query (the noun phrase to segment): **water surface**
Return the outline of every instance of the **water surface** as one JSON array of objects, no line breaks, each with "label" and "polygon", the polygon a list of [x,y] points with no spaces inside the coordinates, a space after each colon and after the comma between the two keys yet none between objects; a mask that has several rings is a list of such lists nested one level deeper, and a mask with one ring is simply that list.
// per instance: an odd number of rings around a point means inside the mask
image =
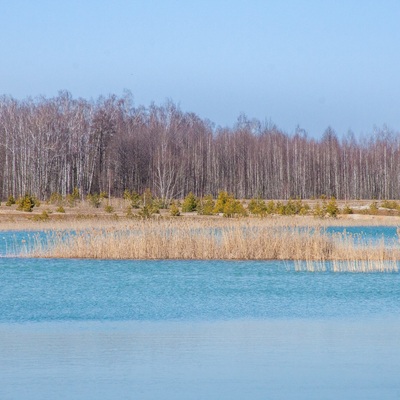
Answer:
[{"label": "water surface", "polygon": [[295,272],[292,262],[171,261],[127,261],[24,259],[2,257],[0,264],[0,399],[237,399],[400,399],[400,385],[398,377],[400,362],[400,273],[375,273],[363,274],[319,272]]}]

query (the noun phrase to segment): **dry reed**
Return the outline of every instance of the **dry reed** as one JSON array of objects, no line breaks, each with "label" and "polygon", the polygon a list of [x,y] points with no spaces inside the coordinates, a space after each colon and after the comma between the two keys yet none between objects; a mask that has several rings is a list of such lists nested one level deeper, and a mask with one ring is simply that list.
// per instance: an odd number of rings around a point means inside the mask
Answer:
[{"label": "dry reed", "polygon": [[59,258],[138,259],[203,259],[250,260],[294,260],[296,270],[317,271],[331,270],[338,272],[344,271],[359,272],[384,271],[397,271],[397,261],[400,257],[400,251],[396,245],[387,246],[383,241],[377,243],[361,242],[358,237],[344,234],[329,235],[322,225],[304,226],[293,221],[252,219],[232,220],[212,218],[208,219],[171,219],[137,220],[121,223],[110,223],[106,228],[94,227],[87,229],[76,227],[74,231],[50,230],[46,233],[45,245],[42,240],[37,239],[29,256]]}]

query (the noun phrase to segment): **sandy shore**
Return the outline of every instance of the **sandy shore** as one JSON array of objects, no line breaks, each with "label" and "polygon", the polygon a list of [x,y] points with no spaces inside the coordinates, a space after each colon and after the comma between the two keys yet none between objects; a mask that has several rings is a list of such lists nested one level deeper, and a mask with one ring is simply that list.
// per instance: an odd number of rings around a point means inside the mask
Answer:
[{"label": "sandy shore", "polygon": [[[15,205],[10,207],[3,204],[0,207],[0,230],[23,230],[58,229],[117,226],[127,224],[132,220],[126,216],[127,204],[123,199],[112,199],[108,202],[113,208],[113,213],[107,213],[103,207],[95,208],[84,202],[79,203],[74,207],[64,207],[65,213],[57,212],[58,206],[42,203],[39,207],[35,207],[32,212],[26,212],[18,211]],[[312,215],[302,216],[284,216],[274,215],[265,217],[265,220],[279,220],[286,224],[307,225],[329,225],[333,226],[370,225],[400,226],[400,215],[398,211],[383,209],[379,209],[376,215],[367,214],[369,207],[373,200],[356,200],[351,202],[338,201],[338,205],[341,210],[346,204],[353,209],[353,214],[340,215],[336,218],[316,218]],[[220,215],[210,216],[201,216],[196,213],[181,213],[180,217],[174,218],[192,219],[197,221],[201,219],[211,223],[216,220],[224,218]],[[161,210],[160,214],[154,218],[171,218],[168,210]],[[319,200],[304,200],[312,209]],[[251,216],[246,218],[250,220],[258,217]],[[42,217],[45,212],[46,216]]]}]

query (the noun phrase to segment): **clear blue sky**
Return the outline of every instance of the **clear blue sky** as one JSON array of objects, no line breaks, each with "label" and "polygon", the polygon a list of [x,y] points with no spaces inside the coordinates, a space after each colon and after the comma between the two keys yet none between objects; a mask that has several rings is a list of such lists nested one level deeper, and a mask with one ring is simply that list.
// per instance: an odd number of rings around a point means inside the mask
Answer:
[{"label": "clear blue sky", "polygon": [[170,98],[185,111],[191,111],[220,125],[233,125],[240,113],[263,120],[270,120],[290,134],[298,124],[312,136],[319,137],[330,124],[340,136],[350,129],[358,135],[372,132],[374,125],[380,127],[384,124],[395,130],[400,130],[400,0],[335,0],[226,1],[210,0],[175,1],[93,0],[2,0],[0,17],[1,40],[0,45],[0,92],[21,99],[36,95],[55,96],[61,88],[70,91],[74,97],[94,98],[112,93],[122,95],[125,88],[133,93],[135,105],[149,105],[152,100],[159,104]]}]

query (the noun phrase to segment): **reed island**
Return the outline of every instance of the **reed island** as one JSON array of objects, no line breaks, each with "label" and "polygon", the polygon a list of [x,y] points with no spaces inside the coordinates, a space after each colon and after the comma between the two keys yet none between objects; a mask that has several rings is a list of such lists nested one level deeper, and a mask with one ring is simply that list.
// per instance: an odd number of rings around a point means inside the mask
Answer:
[{"label": "reed island", "polygon": [[[364,200],[347,202],[325,197],[307,200],[293,199],[276,201],[260,199],[240,200],[222,190],[215,199],[210,195],[199,198],[190,193],[183,199],[169,201],[167,206],[148,190],[141,194],[125,190],[124,198],[109,198],[106,193],[91,195],[82,200],[78,193],[65,196],[55,193],[44,202],[30,196],[24,196],[18,199],[10,198],[0,206],[0,229],[42,231],[41,235],[32,233],[29,251],[24,252],[24,246],[20,247],[22,256],[54,258],[134,259],[243,260],[282,260],[295,261],[299,270],[324,270],[328,268],[338,271],[397,271],[397,262],[400,258],[400,251],[397,241],[389,244],[384,240],[362,241],[357,236],[346,233],[346,226],[386,225],[396,227],[400,224],[400,205],[395,201],[370,201]],[[343,232],[330,233],[326,230],[331,226],[342,227]]]}]

